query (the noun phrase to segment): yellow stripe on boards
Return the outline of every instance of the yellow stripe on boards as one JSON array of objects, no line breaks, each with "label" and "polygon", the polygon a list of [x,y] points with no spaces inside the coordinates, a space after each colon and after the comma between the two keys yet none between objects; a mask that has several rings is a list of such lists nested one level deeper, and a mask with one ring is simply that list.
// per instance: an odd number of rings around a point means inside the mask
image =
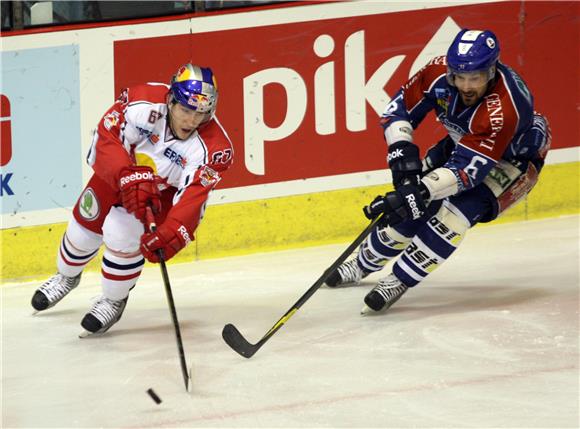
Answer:
[{"label": "yellow stripe on boards", "polygon": [[[336,243],[347,243],[360,233],[368,223],[362,212],[362,207],[370,202],[375,196],[392,190],[392,185],[384,185],[326,192],[220,205],[208,206],[205,217],[192,244],[169,262],[187,262],[195,260]],[[6,229],[1,231],[2,283],[41,279],[56,272],[56,256],[66,224],[49,225]],[[546,165],[542,171],[538,183],[527,198],[491,224],[510,222],[580,213],[580,162]],[[100,257],[96,257],[87,268],[94,271],[100,270]]]}]

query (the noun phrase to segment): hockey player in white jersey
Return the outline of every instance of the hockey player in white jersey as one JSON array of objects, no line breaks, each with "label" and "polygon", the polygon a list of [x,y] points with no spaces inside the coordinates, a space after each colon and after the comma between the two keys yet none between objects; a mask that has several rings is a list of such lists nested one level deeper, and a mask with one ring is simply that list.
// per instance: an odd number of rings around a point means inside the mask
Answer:
[{"label": "hockey player in white jersey", "polygon": [[[218,99],[217,83],[212,70],[189,63],[181,67],[173,77],[170,84],[150,83],[125,89],[112,107],[105,113],[96,130],[87,159],[94,172],[78,200],[57,254],[57,273],[45,282],[33,295],[31,304],[36,311],[44,311],[54,306],[79,284],[83,269],[104,245],[101,269],[102,277],[102,295],[93,305],[81,321],[82,327],[90,333],[104,333],[121,318],[131,289],[136,285],[145,261],[159,262],[157,251],[161,249],[167,261],[193,240],[194,233],[203,216],[208,195],[232,163],[233,149],[231,142],[215,115]],[[148,231],[148,218],[152,212],[158,227],[155,232]]]},{"label": "hockey player in white jersey", "polygon": [[[370,220],[386,212],[390,221],[374,229],[360,248],[357,257],[341,265],[325,282],[331,287],[358,282],[372,272],[380,271],[390,259],[397,258],[389,275],[379,280],[375,288],[366,295],[364,312],[387,309],[411,288],[416,286],[445,261],[458,247],[468,229],[479,223],[491,221],[526,196],[534,186],[550,145],[550,133],[547,118],[534,111],[533,98],[522,78],[513,70],[499,61],[500,44],[492,31],[463,30],[458,33],[445,56],[434,58],[402,87],[387,107],[381,119],[388,148],[388,161],[393,177],[395,191],[376,198],[363,211]],[[429,150],[422,162],[419,157],[419,148],[413,143],[413,131],[432,109],[449,135]]]}]

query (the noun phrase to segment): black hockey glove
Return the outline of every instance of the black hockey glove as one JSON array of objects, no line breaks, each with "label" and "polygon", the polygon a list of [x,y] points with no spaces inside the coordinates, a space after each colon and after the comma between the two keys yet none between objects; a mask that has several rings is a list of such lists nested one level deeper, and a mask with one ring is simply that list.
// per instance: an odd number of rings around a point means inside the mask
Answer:
[{"label": "black hockey glove", "polygon": [[399,141],[389,145],[388,151],[388,157],[387,159],[391,170],[393,179],[393,185],[397,188],[405,183],[409,184],[418,185],[421,177],[422,165],[419,156],[419,149],[415,144],[404,141]]},{"label": "black hockey glove", "polygon": [[387,214],[386,220],[389,225],[397,224],[405,220],[416,220],[420,218],[425,214],[426,208],[425,198],[428,191],[423,187],[407,184],[399,186],[397,190],[388,193],[384,196],[378,196],[369,205],[364,207],[363,211],[366,217],[371,220],[383,213]]},{"label": "black hockey glove", "polygon": [[426,171],[424,171],[424,175],[425,174],[437,168],[441,167],[448,161],[455,146],[454,142],[448,135],[445,138],[441,140],[436,144],[429,148],[424,159],[424,163],[426,167]]}]

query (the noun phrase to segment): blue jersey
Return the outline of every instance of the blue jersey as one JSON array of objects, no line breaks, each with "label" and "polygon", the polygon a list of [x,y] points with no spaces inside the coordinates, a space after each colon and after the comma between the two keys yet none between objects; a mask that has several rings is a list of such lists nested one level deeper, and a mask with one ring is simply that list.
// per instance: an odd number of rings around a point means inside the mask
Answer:
[{"label": "blue jersey", "polygon": [[456,176],[460,191],[471,188],[482,182],[485,177],[500,159],[511,160],[528,160],[542,164],[548,148],[545,137],[547,131],[540,129],[534,133],[534,127],[545,127],[545,122],[537,119],[542,117],[534,113],[533,97],[521,77],[508,66],[498,63],[495,80],[480,101],[473,106],[465,107],[456,88],[448,83],[446,76],[447,70],[446,57],[442,56],[433,59],[422,69],[418,72],[399,90],[382,115],[381,122],[385,128],[398,120],[408,121],[415,129],[430,111],[434,110],[438,119],[447,130],[455,145],[451,155],[444,166],[452,171]]}]

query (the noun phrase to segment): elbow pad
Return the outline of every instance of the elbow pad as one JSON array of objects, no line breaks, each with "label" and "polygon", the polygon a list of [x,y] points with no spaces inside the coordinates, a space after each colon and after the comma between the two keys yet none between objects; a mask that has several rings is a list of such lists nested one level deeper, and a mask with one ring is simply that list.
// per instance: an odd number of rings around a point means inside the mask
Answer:
[{"label": "elbow pad", "polygon": [[389,146],[394,143],[403,141],[413,143],[413,128],[411,124],[407,121],[402,120],[398,120],[389,124],[384,130],[384,134],[386,141]]},{"label": "elbow pad", "polygon": [[429,173],[421,179],[421,181],[428,191],[430,195],[430,200],[439,200],[458,193],[459,192],[459,188],[455,174],[449,168],[440,167]]}]

